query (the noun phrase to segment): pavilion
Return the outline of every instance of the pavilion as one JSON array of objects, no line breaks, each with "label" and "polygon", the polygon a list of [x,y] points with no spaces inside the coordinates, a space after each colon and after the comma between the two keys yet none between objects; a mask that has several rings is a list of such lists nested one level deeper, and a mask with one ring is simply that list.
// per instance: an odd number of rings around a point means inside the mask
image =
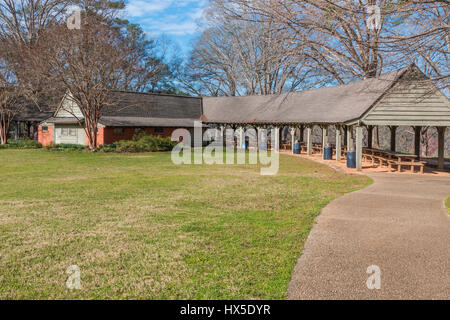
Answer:
[{"label": "pavilion", "polygon": [[445,132],[450,123],[450,101],[414,64],[405,68],[384,74],[377,78],[372,78],[343,85],[312,90],[275,95],[235,97],[204,97],[202,121],[212,125],[218,125],[223,129],[229,126],[236,128],[253,127],[257,129],[272,128],[280,134],[280,128],[289,127],[300,130],[300,141],[303,141],[303,132],[306,127],[307,154],[312,155],[312,131],[314,126],[319,126],[322,130],[322,148],[327,145],[330,125],[336,127],[336,160],[341,160],[341,152],[343,145],[355,149],[357,169],[362,170],[363,142],[363,127],[368,131],[367,147],[372,148],[372,135],[374,126],[389,126],[391,134],[391,151],[396,151],[396,131],[399,126],[412,126],[415,132],[415,154],[420,158],[420,136],[422,127],[436,127],[438,132],[438,167],[443,170],[445,158]]}]

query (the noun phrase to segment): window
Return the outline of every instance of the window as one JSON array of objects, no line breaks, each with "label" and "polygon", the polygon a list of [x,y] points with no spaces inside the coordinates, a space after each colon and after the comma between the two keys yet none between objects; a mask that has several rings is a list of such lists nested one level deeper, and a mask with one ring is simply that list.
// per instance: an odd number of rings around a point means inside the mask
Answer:
[{"label": "window", "polygon": [[141,128],[136,128],[135,131],[135,133],[140,133],[145,131]]},{"label": "window", "polygon": [[48,126],[42,126],[42,131],[43,133],[47,133],[48,131]]},{"label": "window", "polygon": [[154,128],[154,133],[157,134],[163,134],[164,132],[164,128]]},{"label": "window", "polygon": [[76,136],[77,136],[77,132],[75,128],[70,128],[69,131],[69,136],[73,136],[71,137]]},{"label": "window", "polygon": [[114,128],[114,135],[123,135],[125,131],[123,128]]},{"label": "window", "polygon": [[61,128],[61,136],[68,136],[68,128]]}]

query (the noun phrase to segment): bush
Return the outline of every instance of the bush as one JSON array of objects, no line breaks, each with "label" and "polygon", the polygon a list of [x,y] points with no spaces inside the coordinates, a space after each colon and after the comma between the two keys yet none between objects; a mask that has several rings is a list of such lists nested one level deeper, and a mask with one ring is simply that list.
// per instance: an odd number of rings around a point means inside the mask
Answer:
[{"label": "bush", "polygon": [[100,150],[106,153],[111,153],[116,152],[117,146],[114,144],[108,144],[110,145],[105,145],[101,146]]},{"label": "bush", "polygon": [[3,149],[37,149],[42,148],[42,144],[37,141],[29,139],[24,139],[26,140],[11,140],[5,145],[1,145],[0,148]]},{"label": "bush", "polygon": [[115,146],[116,152],[125,153],[153,152],[164,151],[171,151],[177,143],[170,140],[170,138],[163,138],[155,136],[145,135],[145,133],[139,133],[134,136],[132,140],[123,140],[118,142]]},{"label": "bush", "polygon": [[87,149],[87,146],[74,144],[56,144],[52,141],[49,145],[45,146],[45,149],[51,151],[82,151]]}]

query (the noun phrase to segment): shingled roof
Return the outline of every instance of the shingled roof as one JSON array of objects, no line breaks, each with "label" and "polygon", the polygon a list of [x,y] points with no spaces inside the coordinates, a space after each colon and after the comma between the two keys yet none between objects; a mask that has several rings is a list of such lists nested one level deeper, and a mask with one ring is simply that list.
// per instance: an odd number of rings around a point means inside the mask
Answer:
[{"label": "shingled roof", "polygon": [[112,101],[112,105],[102,109],[102,117],[124,117],[145,118],[188,119],[199,119],[202,114],[202,99],[198,97],[194,97],[175,95],[147,93],[142,93],[119,91],[112,91],[110,97],[110,101]]},{"label": "shingled roof", "polygon": [[[124,127],[194,127],[194,122],[199,120],[203,113],[202,106],[202,98],[176,95],[149,93],[128,92],[124,91],[111,91],[109,95],[109,105],[102,108],[99,123],[105,126]],[[66,95],[54,117],[49,118],[46,122],[50,123],[67,124],[74,124],[78,123],[77,118],[73,117],[74,111],[69,110],[65,110],[64,103],[68,96]],[[81,114],[78,110],[75,114]]]},{"label": "shingled roof", "polygon": [[204,113],[202,119],[208,123],[260,124],[319,123],[345,123],[359,118],[377,102],[389,88],[413,66],[381,75],[379,78],[372,78],[343,85],[306,91],[274,95],[235,97],[218,97],[212,98],[204,97],[203,102]]}]

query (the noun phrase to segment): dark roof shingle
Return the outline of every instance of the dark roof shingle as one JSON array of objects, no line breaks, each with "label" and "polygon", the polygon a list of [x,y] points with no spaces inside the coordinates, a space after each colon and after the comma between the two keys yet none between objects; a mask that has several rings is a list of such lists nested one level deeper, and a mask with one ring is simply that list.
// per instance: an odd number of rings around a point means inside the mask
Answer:
[{"label": "dark roof shingle", "polygon": [[214,123],[320,123],[341,123],[359,118],[391,87],[394,82],[410,68],[410,67],[384,74],[378,78],[373,78],[338,86],[321,88],[313,90],[275,95],[257,96],[204,98],[203,106],[205,122]]},{"label": "dark roof shingle", "polygon": [[184,118],[193,119],[199,119],[203,113],[202,108],[202,98],[163,94],[141,93],[118,91],[113,91],[110,96],[111,106],[104,107],[102,111],[102,116],[107,117],[132,117],[136,118],[140,117],[145,118],[164,118],[168,119],[175,118],[180,119]]}]

